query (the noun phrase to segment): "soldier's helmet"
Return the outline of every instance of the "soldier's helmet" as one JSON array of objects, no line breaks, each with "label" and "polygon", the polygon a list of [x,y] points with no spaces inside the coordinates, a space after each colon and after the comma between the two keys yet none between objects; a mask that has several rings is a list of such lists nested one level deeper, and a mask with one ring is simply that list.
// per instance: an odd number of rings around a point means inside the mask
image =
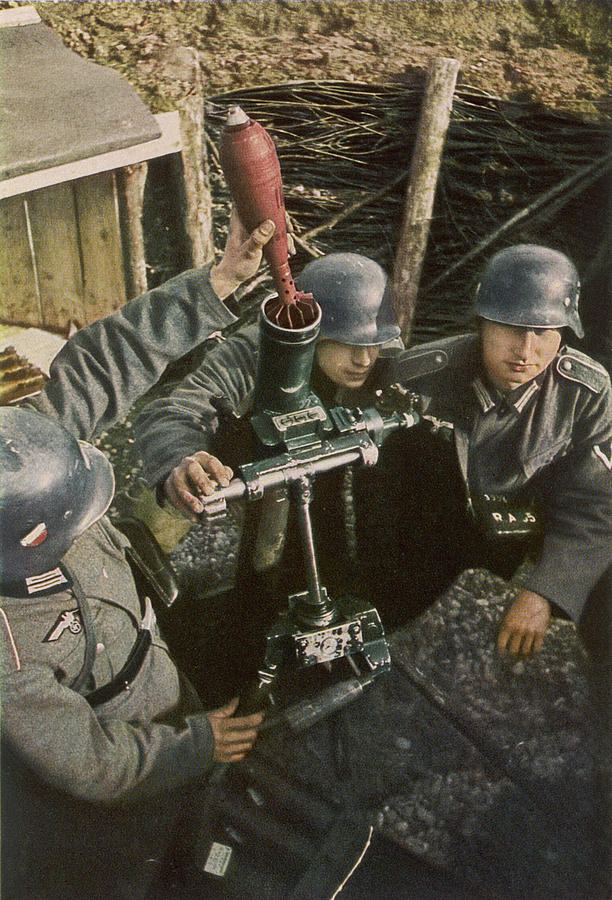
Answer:
[{"label": "soldier's helmet", "polygon": [[296,287],[301,291],[312,294],[321,307],[322,313],[320,333],[321,337],[351,345],[382,345],[398,337],[400,332],[393,309],[389,284],[385,272],[374,260],[356,253],[340,252],[326,255],[308,263],[295,280]]},{"label": "soldier's helmet", "polygon": [[484,270],[476,292],[475,313],[482,318],[496,322],[527,328],[556,328],[570,327],[578,337],[583,337],[584,333],[578,310],[580,286],[578,273],[572,261],[560,251],[538,245],[525,244],[508,247],[493,255]]},{"label": "soldier's helmet", "polygon": [[2,472],[0,486],[0,573],[4,581],[37,575],[56,567],[75,539],[104,514],[111,502],[114,491],[114,477],[111,465],[101,452],[89,444],[77,440],[61,426],[48,417],[29,409],[8,406],[0,408],[0,463]]}]

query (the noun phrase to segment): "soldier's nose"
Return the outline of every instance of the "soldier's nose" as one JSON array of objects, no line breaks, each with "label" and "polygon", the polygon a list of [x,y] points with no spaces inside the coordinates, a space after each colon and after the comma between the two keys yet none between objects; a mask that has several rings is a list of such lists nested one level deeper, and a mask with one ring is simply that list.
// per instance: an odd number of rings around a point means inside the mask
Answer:
[{"label": "soldier's nose", "polygon": [[516,354],[522,359],[527,359],[532,354],[534,347],[535,335],[532,330],[525,329],[518,332],[515,347]]},{"label": "soldier's nose", "polygon": [[354,346],[352,354],[352,360],[354,364],[365,367],[369,365],[371,361],[370,348],[363,346]]}]

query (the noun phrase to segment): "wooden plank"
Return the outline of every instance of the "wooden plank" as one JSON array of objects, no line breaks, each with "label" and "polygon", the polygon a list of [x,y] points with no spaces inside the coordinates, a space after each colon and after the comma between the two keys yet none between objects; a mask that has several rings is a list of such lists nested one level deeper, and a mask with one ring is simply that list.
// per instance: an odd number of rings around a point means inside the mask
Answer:
[{"label": "wooden plank", "polygon": [[0,181],[0,198],[18,195],[52,185],[119,168],[180,151],[182,146],[178,112],[168,112],[154,116],[163,132],[160,138],[129,147],[11,178]]},{"label": "wooden plank", "polygon": [[395,259],[393,278],[393,302],[402,330],[402,338],[407,344],[414,314],[422,266],[429,234],[434,200],[442,154],[450,117],[459,64],[455,59],[439,58],[433,60],[428,71],[417,135],[411,163],[410,179],[407,187],[401,232]]},{"label": "wooden plank", "polygon": [[39,324],[67,333],[71,322],[84,324],[85,314],[83,291],[83,275],[80,258],[79,237],[75,213],[74,193],[70,183],[50,187],[28,195],[28,203],[32,241],[37,271],[42,314]]},{"label": "wooden plank", "polygon": [[42,315],[38,290],[37,279],[29,233],[27,213],[27,208],[23,198],[11,198],[0,203],[0,313],[4,321],[15,324],[30,325],[40,324]]},{"label": "wooden plank", "polygon": [[123,305],[126,300],[122,245],[119,225],[118,202],[114,173],[102,173],[74,182],[75,199],[79,229],[84,288],[84,325],[93,322]]}]

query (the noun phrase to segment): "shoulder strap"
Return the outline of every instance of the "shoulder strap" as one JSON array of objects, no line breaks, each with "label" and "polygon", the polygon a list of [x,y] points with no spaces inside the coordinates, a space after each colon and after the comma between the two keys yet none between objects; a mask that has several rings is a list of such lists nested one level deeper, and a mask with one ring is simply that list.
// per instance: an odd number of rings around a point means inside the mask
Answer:
[{"label": "shoulder strap", "polygon": [[70,689],[83,694],[85,686],[89,679],[93,669],[96,649],[96,637],[90,608],[83,589],[75,574],[66,566],[72,580],[72,588],[76,598],[85,633],[85,649],[84,660],[80,671],[70,684]]},{"label": "shoulder strap", "polygon": [[556,365],[556,371],[564,378],[579,383],[595,393],[601,393],[608,382],[608,375],[606,371],[599,363],[572,347],[563,347],[557,358]]}]

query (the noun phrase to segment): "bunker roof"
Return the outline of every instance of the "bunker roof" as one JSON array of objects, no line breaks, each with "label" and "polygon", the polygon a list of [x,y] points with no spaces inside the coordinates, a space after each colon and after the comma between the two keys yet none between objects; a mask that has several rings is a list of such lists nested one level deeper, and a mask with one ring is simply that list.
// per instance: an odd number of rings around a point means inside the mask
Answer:
[{"label": "bunker roof", "polygon": [[84,159],[157,139],[162,134],[158,122],[129,83],[114,72],[81,57],[66,47],[55,33],[42,23],[34,7],[21,7],[0,11],[0,181]]}]

